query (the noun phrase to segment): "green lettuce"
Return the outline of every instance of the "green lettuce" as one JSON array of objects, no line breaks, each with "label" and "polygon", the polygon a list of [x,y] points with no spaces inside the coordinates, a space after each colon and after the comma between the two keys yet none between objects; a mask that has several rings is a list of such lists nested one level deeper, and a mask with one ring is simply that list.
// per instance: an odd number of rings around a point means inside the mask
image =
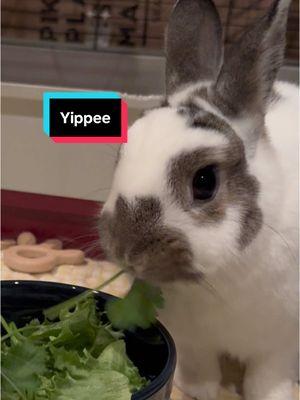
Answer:
[{"label": "green lettuce", "polygon": [[126,346],[122,329],[148,328],[155,320],[156,309],[163,306],[163,301],[160,290],[138,280],[124,299],[108,301],[106,305],[106,312],[100,313],[97,309],[96,302],[91,291],[87,291],[75,297],[44,311],[45,319],[41,322],[35,319],[23,327],[19,328],[12,322],[8,323],[1,317],[3,327],[7,333],[2,337],[1,360],[1,399],[6,400],[89,400],[101,398],[101,400],[130,400],[133,393],[141,389],[147,385],[147,380],[141,376],[137,368],[126,353]]}]

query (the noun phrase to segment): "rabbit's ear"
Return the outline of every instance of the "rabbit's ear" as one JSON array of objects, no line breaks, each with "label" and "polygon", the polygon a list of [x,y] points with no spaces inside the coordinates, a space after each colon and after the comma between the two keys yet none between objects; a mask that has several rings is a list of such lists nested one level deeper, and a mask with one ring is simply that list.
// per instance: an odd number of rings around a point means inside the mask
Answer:
[{"label": "rabbit's ear", "polygon": [[184,85],[197,82],[204,80],[214,80],[218,75],[222,58],[222,28],[218,13],[212,1],[210,0],[178,0],[172,12],[166,35],[166,54],[167,58],[166,69],[166,85],[167,95],[171,94]]},{"label": "rabbit's ear", "polygon": [[269,100],[272,93],[273,84],[284,57],[286,28],[288,11],[291,0],[275,0],[270,10],[253,28],[246,32],[236,44],[231,47],[225,56],[225,60],[213,91],[214,101],[218,106],[227,116],[239,118],[243,115],[251,117],[254,114],[259,115],[264,115]]}]

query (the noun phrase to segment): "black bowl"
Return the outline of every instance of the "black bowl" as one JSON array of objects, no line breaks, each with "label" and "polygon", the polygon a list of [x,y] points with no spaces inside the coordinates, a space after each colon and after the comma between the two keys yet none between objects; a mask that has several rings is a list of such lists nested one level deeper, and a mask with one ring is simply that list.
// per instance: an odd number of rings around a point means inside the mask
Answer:
[{"label": "black bowl", "polygon": [[[132,400],[165,400],[170,398],[173,377],[176,361],[176,352],[174,343],[170,335],[158,321],[152,328],[145,330],[138,330],[134,332],[125,332],[125,337],[127,353],[130,358],[138,368],[142,376],[146,377],[150,382],[147,387],[137,392],[132,396]],[[24,325],[34,317],[42,318],[42,310],[59,303],[82,292],[87,289],[81,287],[49,282],[33,281],[1,281],[2,314],[7,321],[14,321],[19,327]],[[101,292],[96,292],[95,295],[99,308],[103,309],[106,300],[113,297]]]}]

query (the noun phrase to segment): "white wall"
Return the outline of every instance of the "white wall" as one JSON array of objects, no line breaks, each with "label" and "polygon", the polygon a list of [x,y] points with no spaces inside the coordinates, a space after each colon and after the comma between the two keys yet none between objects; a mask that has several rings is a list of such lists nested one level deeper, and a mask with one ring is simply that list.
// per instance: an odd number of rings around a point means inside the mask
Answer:
[{"label": "white wall", "polygon": [[[2,188],[6,189],[37,193],[95,200],[105,200],[111,182],[118,145],[86,144],[61,144],[53,143],[42,131],[42,92],[51,88],[43,87],[8,84],[2,84],[2,122],[1,126],[2,148]],[[155,105],[159,101],[159,97],[143,97],[123,96],[129,107],[129,119],[131,123],[138,117],[142,109]],[[50,90],[59,90],[54,87]]]},{"label": "white wall", "polygon": [[[105,200],[111,183],[117,149],[117,145],[86,144],[56,144],[44,135],[42,128],[42,95],[45,90],[63,90],[61,88],[26,85],[22,84],[4,83],[2,87],[2,122],[1,126],[2,148],[2,161],[1,166],[2,188],[6,189],[95,200]],[[123,98],[127,101],[129,109],[129,122],[132,123],[140,114],[143,109],[157,105],[160,100],[160,96],[133,96],[124,95]],[[298,76],[298,68],[284,67],[281,72],[281,79],[295,81]]]}]

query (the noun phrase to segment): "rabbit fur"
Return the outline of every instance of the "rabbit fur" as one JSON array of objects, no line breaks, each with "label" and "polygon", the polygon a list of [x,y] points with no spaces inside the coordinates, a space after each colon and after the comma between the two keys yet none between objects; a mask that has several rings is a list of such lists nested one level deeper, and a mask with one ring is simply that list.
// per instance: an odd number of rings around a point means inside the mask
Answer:
[{"label": "rabbit fur", "polygon": [[[165,306],[159,317],[173,335],[177,347],[178,359],[175,380],[178,386],[191,396],[200,400],[213,400],[217,398],[221,377],[218,358],[225,352],[245,363],[244,400],[293,400],[292,387],[297,375],[298,325],[298,88],[292,84],[276,81],[276,75],[283,61],[287,17],[290,2],[285,0],[274,1],[268,13],[243,35],[238,42],[223,54],[221,23],[214,4],[209,0],[178,0],[171,16],[166,37],[166,100],[161,106],[146,112],[129,130],[128,143],[121,148],[110,193],[101,213],[100,228],[101,243],[110,258],[129,269],[138,277],[161,285],[165,299]],[[216,189],[210,199],[196,199],[193,190],[195,171],[213,165]]]}]

